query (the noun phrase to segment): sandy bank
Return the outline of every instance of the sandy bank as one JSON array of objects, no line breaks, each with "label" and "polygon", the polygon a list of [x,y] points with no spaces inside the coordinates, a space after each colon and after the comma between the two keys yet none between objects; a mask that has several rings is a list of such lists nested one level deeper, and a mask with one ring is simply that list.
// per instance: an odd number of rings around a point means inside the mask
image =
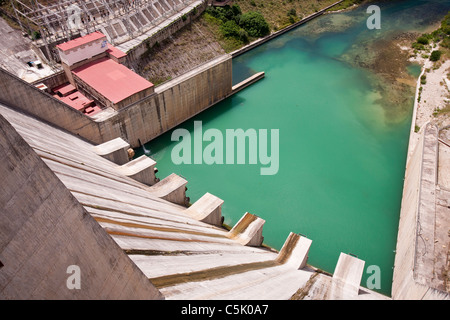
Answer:
[{"label": "sandy bank", "polygon": [[[450,61],[449,59],[435,63],[421,56],[411,57],[409,61],[419,63],[422,67],[422,71],[421,75],[425,76],[425,83],[421,83],[420,79],[418,79],[417,86],[417,93],[415,103],[415,113],[412,126],[414,129],[411,135],[410,150],[412,150],[424,125],[429,122],[437,123],[440,128],[450,125],[450,114],[445,112],[439,112],[450,105],[450,82],[447,76],[450,72]],[[403,50],[409,49],[404,47]]]}]

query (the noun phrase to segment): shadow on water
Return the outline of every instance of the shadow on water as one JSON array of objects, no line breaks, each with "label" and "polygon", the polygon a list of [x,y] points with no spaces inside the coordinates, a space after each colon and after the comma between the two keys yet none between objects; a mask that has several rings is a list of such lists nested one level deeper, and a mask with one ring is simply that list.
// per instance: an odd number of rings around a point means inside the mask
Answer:
[{"label": "shadow on water", "polygon": [[238,57],[233,60],[232,71],[232,76],[233,80],[232,81],[233,85],[235,85],[244,80],[250,77],[258,72],[249,67],[243,62],[240,61]]}]

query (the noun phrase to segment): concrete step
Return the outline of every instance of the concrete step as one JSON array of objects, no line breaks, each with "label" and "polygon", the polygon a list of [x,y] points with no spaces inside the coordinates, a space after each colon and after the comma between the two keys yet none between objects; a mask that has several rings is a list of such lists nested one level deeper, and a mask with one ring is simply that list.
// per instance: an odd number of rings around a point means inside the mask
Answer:
[{"label": "concrete step", "polygon": [[336,299],[348,297],[354,297],[358,295],[359,290],[362,277],[364,270],[364,266],[365,262],[359,258],[347,254],[341,253],[333,274],[332,285],[330,291],[332,299]]},{"label": "concrete step", "polygon": [[309,249],[313,241],[305,237],[291,232],[284,244],[279,254],[278,253],[277,262],[288,265],[296,269],[301,269],[305,267],[307,262]]},{"label": "concrete step", "polygon": [[146,156],[147,155],[143,155],[117,168],[118,172],[123,175],[131,178],[147,185],[153,185],[160,181],[155,175],[155,168],[156,162],[152,159]]},{"label": "concrete step", "polygon": [[254,246],[260,246],[263,241],[262,230],[265,220],[264,220],[257,216],[247,212],[237,223],[229,232],[228,236],[232,239],[243,245]]},{"label": "concrete step", "polygon": [[116,138],[98,145],[93,147],[93,151],[97,154],[117,164],[121,165],[127,163],[129,160],[128,153],[127,151],[130,147],[129,143],[125,141],[121,138]]},{"label": "concrete step", "polygon": [[221,212],[221,207],[224,202],[223,200],[209,193],[207,193],[203,196],[187,209],[186,209],[185,213],[190,216],[196,220],[204,222],[210,224],[218,226],[222,226],[223,222],[223,218]]},{"label": "concrete step", "polygon": [[[208,278],[201,281],[191,281],[167,287],[159,287],[159,289],[167,299],[184,300],[238,300],[242,299],[249,300],[258,300],[289,299],[298,289],[306,284],[314,272],[307,270],[295,270],[284,265],[278,265],[273,263],[266,263],[267,268],[263,268],[264,264],[255,264],[256,269],[216,278]],[[154,283],[156,287],[158,283]]]},{"label": "concrete step", "polygon": [[187,206],[189,202],[189,198],[186,197],[186,186],[188,182],[183,178],[173,173],[167,177],[156,184],[149,188],[149,192],[150,192],[155,196],[166,200],[179,205],[183,206]]},{"label": "concrete step", "polygon": [[187,252],[182,252],[164,255],[163,254],[157,255],[157,253],[150,255],[129,254],[129,256],[144,273],[149,278],[154,278],[171,275],[196,272],[215,268],[266,261],[273,261],[276,253],[268,251],[249,252],[231,251],[226,251],[222,252],[203,252],[199,253]]}]

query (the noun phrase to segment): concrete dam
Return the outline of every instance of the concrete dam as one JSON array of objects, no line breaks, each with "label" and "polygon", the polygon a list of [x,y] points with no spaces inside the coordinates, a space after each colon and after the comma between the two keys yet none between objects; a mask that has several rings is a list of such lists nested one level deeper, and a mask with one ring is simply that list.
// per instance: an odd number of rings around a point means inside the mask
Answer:
[{"label": "concrete dam", "polygon": [[[264,220],[248,212],[230,231],[221,227],[221,199],[208,194],[188,208],[184,206],[186,180],[174,174],[154,184],[154,164],[147,156],[122,165],[113,162],[126,156],[127,144],[120,138],[98,145],[92,144],[64,130],[24,114],[1,104],[1,170],[4,181],[2,185],[1,263],[1,299],[288,299],[314,278],[314,290],[305,293],[305,298],[386,298],[359,286],[364,261],[343,253],[333,276],[321,273],[307,265],[308,251],[312,241],[295,233],[287,235],[286,244],[280,252],[261,246]],[[72,265],[79,266],[82,275],[81,290],[70,290],[67,286],[67,268]]]},{"label": "concrete dam", "polygon": [[[309,248],[314,241],[298,234],[296,230],[286,236],[285,246],[278,252],[262,245],[264,220],[248,211],[230,231],[222,227],[222,200],[209,193],[191,205],[187,207],[186,191],[187,181],[175,173],[167,177],[156,178],[155,170],[156,163],[145,155],[129,162],[128,151],[131,145],[120,137],[99,143],[90,142],[75,132],[71,132],[33,114],[30,109],[45,100],[55,104],[60,118],[68,108],[45,93],[1,70],[1,169],[3,180],[1,196],[1,299],[255,299],[386,299],[390,298],[360,286],[365,261],[342,252],[333,275],[322,272],[307,264]],[[408,262],[400,255],[398,264],[404,265],[405,271],[398,271],[401,275],[394,278],[394,298],[410,297],[411,291],[395,290],[397,282],[399,287],[414,285],[416,279],[405,277],[409,272]],[[81,289],[75,290],[67,288],[69,266],[78,266],[82,276]],[[417,149],[405,183],[416,180],[423,168],[415,165],[424,149]],[[15,88],[17,100],[13,105],[5,93],[6,84],[9,89]],[[428,292],[428,298],[445,298],[446,294],[434,289]],[[415,242],[406,239],[404,243],[408,248]],[[29,98],[26,105],[20,96]],[[403,249],[399,246],[398,255]]]},{"label": "concrete dam", "polygon": [[[5,181],[2,185],[1,264],[1,299],[289,299],[297,294],[306,299],[383,299],[387,297],[359,286],[365,262],[342,252],[333,275],[322,272],[307,264],[308,252],[313,240],[293,232],[286,235],[286,243],[279,252],[262,245],[264,220],[248,211],[229,231],[222,226],[222,200],[209,193],[190,206],[186,197],[187,180],[175,173],[163,178],[155,177],[155,161],[145,156],[130,161],[128,150],[134,145],[122,138],[134,136],[134,141],[159,134],[160,125],[154,133],[141,132],[135,136],[127,130],[147,130],[153,126],[133,125],[115,133],[113,127],[122,128],[132,114],[136,120],[144,109],[141,102],[125,109],[125,116],[114,112],[114,124],[105,130],[104,122],[77,111],[45,92],[0,69],[1,97],[1,171]],[[163,99],[166,103],[192,95],[190,81],[201,81],[193,87],[200,88],[211,82],[209,77],[200,78],[202,74],[214,73],[217,63],[213,62],[160,87],[148,99]],[[81,289],[69,289],[67,269],[75,265],[82,276]],[[171,117],[183,117],[198,111],[184,109],[184,113],[170,112]],[[206,96],[204,102],[190,105],[204,108],[215,102]],[[226,81],[229,90],[221,95],[226,96],[239,89],[231,86],[231,81]],[[219,65],[229,66],[230,57],[219,58]],[[171,127],[184,118],[154,117],[173,121]],[[174,91],[185,86],[185,93]],[[228,73],[231,80],[231,68],[227,67]]]}]

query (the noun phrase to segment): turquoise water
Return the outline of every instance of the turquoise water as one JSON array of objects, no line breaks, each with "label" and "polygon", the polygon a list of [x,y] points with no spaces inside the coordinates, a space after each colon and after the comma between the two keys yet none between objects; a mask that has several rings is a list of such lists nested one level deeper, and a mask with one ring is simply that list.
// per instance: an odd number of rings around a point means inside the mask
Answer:
[{"label": "turquoise water", "polygon": [[[193,131],[194,121],[202,121],[203,130],[218,129],[225,135],[226,129],[279,129],[279,172],[275,175],[260,175],[261,163],[233,165],[229,164],[200,165],[190,164],[175,165],[171,158],[172,149],[178,142],[171,141],[171,131],[145,145],[157,163],[161,179],[174,172],[188,179],[188,195],[193,203],[208,191],[225,201],[222,210],[226,224],[234,225],[245,212],[253,213],[266,220],[263,231],[264,243],[280,250],[290,231],[302,234],[313,240],[308,263],[329,272],[333,272],[340,252],[351,253],[365,261],[365,266],[378,265],[381,271],[381,287],[378,291],[390,295],[403,181],[413,102],[413,88],[405,89],[406,99],[401,107],[396,103],[388,104],[381,97],[388,94],[381,78],[368,69],[360,68],[351,63],[356,55],[364,52],[366,44],[402,31],[423,30],[440,19],[450,7],[449,1],[393,1],[374,3],[380,5],[382,14],[382,30],[367,30],[365,22],[368,16],[364,6],[352,12],[326,15],[275,39],[233,60],[233,74],[235,83],[255,72],[265,71],[266,77],[262,80],[177,127]],[[405,72],[417,77],[421,67],[410,65]],[[364,272],[362,283],[365,287],[369,273]],[[203,148],[210,143],[204,141]]]},{"label": "turquoise water", "polygon": [[421,66],[418,64],[417,64],[414,63],[407,66],[407,70],[412,76],[416,78],[419,77],[419,76],[421,72]]}]

